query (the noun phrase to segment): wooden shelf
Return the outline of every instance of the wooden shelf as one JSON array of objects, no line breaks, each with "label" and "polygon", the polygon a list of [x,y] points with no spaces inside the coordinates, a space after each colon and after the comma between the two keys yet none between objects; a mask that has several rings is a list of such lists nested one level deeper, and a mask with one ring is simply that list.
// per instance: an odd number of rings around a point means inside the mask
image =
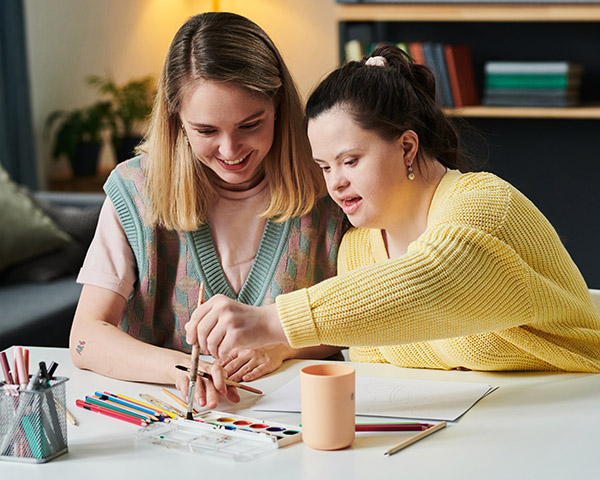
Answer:
[{"label": "wooden shelf", "polygon": [[455,116],[477,118],[533,118],[556,119],[600,119],[600,106],[595,105],[588,106],[565,108],[529,107],[501,107],[473,106],[456,109],[444,109],[449,116]]},{"label": "wooden shelf", "polygon": [[451,5],[411,4],[379,5],[375,4],[363,5],[343,5],[337,4],[337,21],[407,21],[448,22],[559,22],[591,22],[600,21],[600,5],[489,5],[471,4]]}]

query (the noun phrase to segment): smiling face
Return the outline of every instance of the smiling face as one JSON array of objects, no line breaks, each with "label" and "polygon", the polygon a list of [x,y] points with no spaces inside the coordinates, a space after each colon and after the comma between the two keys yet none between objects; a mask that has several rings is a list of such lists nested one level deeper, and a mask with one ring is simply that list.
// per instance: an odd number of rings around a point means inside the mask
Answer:
[{"label": "smiling face", "polygon": [[273,143],[275,112],[273,102],[253,95],[238,87],[224,83],[206,80],[202,80],[184,96],[179,116],[193,152],[202,163],[213,171],[218,178],[222,187],[232,189],[242,189],[251,187],[259,181],[264,174],[262,164]]},{"label": "smiling face", "polygon": [[399,209],[404,208],[404,200],[410,187],[405,163],[403,142],[404,134],[397,140],[389,142],[384,140],[374,132],[362,129],[344,109],[335,107],[308,122],[308,133],[313,153],[313,157],[323,171],[329,194],[342,208],[354,226],[359,227],[385,229],[394,224],[399,216]]}]

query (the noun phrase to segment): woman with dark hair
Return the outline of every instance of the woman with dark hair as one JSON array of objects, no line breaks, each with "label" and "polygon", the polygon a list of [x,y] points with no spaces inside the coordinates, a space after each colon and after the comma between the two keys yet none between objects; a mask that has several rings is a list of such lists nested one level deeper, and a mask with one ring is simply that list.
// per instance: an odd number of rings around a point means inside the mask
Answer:
[{"label": "woman with dark hair", "polygon": [[196,311],[186,328],[188,341],[199,340],[202,350],[224,355],[234,346],[287,341],[296,348],[323,343],[350,346],[350,360],[389,363],[407,367],[450,369],[600,371],[600,318],[592,303],[586,283],[548,220],[524,195],[507,182],[490,173],[465,173],[458,135],[436,101],[434,76],[426,66],[414,64],[403,51],[388,45],[377,47],[367,60],[347,63],[330,74],[313,92],[306,107],[308,131],[314,160],[321,168],[331,197],[340,205],[355,228],[345,233],[338,259],[338,276],[309,288],[278,297],[275,305],[259,308],[241,306],[216,297]]}]

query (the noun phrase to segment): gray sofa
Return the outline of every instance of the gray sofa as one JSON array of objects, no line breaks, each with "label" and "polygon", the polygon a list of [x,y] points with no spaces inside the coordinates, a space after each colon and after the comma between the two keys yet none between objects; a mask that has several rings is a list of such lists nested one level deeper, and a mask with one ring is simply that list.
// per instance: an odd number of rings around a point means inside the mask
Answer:
[{"label": "gray sofa", "polygon": [[38,192],[30,194],[35,204],[63,230],[71,236],[71,241],[64,247],[14,266],[0,273],[0,351],[12,345],[51,346],[68,347],[69,332],[81,288],[75,281],[77,274],[94,233],[101,205],[105,198],[105,194],[85,193]]}]

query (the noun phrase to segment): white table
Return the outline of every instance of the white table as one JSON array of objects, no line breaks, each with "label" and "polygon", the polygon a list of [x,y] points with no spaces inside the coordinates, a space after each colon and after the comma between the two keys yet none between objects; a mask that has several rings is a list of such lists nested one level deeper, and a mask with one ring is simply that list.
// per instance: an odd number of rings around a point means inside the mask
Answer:
[{"label": "white table", "polygon": [[[79,422],[79,426],[68,425],[68,453],[48,463],[37,465],[0,461],[0,478],[44,479],[138,479],[197,478],[218,480],[239,478],[248,479],[280,478],[285,479],[363,479],[376,480],[389,478],[422,479],[582,479],[598,478],[600,470],[600,375],[545,373],[491,373],[405,369],[388,365],[354,364],[359,375],[445,381],[488,383],[501,387],[480,401],[457,422],[391,457],[383,456],[384,451],[404,438],[408,433],[359,433],[351,448],[340,451],[315,451],[301,443],[285,447],[248,462],[236,462],[216,457],[187,454],[156,447],[135,445],[134,434],[139,427],[77,408],[74,401],[100,390],[136,397],[141,393],[148,393],[166,400],[160,386],[119,381],[74,368],[67,349],[31,348],[30,365],[35,366],[40,360],[59,362],[57,375],[69,377],[67,384],[67,405]],[[242,404],[219,406],[219,410],[281,423],[300,424],[300,415],[250,411],[256,396],[240,390]],[[298,374],[301,367],[319,361],[289,361],[277,372],[251,384],[269,394]]]}]

